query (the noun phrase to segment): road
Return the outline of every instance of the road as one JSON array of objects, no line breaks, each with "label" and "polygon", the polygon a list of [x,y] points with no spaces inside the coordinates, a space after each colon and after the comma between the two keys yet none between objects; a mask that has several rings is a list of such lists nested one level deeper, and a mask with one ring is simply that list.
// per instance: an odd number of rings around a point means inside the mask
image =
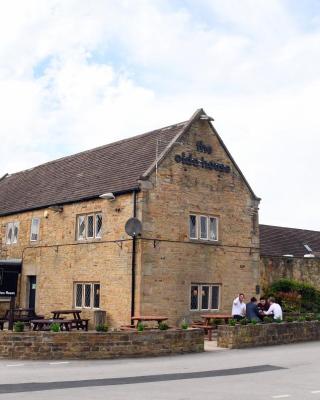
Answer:
[{"label": "road", "polygon": [[67,400],[80,399],[93,400],[97,399],[120,400],[124,399],[141,400],[155,400],[160,399],[171,400],[218,400],[222,399],[253,400],[288,398],[294,400],[320,399],[320,341],[311,343],[238,350],[218,350],[197,354],[155,358],[94,361],[71,361],[67,362],[51,361],[16,361],[0,360],[0,400],[25,400],[62,399]]}]

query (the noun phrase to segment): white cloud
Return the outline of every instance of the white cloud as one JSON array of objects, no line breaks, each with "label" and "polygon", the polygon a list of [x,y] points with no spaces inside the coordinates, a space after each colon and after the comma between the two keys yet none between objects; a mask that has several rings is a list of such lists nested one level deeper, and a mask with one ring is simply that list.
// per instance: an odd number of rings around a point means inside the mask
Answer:
[{"label": "white cloud", "polygon": [[0,17],[0,133],[0,174],[26,168],[47,160],[186,119],[200,106],[217,119],[215,124],[257,194],[262,197],[261,220],[268,223],[320,229],[320,217],[317,211],[320,195],[316,182],[319,170],[318,157],[320,123],[318,119],[320,54],[318,16],[313,15],[308,31],[304,32],[285,2],[258,0],[211,0],[176,2],[167,0],[137,1],[87,0],[15,0],[1,4]]}]

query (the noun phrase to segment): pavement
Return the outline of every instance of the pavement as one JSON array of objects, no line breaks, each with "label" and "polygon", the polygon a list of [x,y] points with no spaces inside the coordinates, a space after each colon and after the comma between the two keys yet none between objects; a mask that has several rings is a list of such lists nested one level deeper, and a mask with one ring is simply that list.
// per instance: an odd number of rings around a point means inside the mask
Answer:
[{"label": "pavement", "polygon": [[66,400],[81,399],[91,400],[100,399],[117,400],[121,399],[144,400],[170,399],[178,400],[235,399],[239,400],[286,399],[320,399],[320,342],[287,345],[236,350],[221,349],[217,347],[215,342],[206,342],[206,353],[151,358],[92,361],[18,361],[0,360],[0,399],[12,400],[27,399],[39,400],[62,399]]}]

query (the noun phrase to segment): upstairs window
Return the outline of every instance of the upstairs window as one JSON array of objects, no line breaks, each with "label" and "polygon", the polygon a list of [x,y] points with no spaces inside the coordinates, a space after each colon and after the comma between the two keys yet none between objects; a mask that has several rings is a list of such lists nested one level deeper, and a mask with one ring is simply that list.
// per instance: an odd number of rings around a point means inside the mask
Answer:
[{"label": "upstairs window", "polygon": [[213,241],[218,241],[218,218],[210,216],[202,215],[189,215],[189,238],[192,239],[204,240]]},{"label": "upstairs window", "polygon": [[30,241],[33,242],[38,241],[39,239],[39,234],[40,222],[40,218],[33,218],[31,224]]},{"label": "upstairs window", "polygon": [[7,224],[6,237],[6,244],[11,245],[9,244],[14,244],[18,242],[19,224],[19,222],[11,222]]},{"label": "upstairs window", "polygon": [[77,232],[76,236],[77,240],[83,240],[100,239],[102,236],[102,213],[92,213],[94,214],[80,215],[77,218]]}]

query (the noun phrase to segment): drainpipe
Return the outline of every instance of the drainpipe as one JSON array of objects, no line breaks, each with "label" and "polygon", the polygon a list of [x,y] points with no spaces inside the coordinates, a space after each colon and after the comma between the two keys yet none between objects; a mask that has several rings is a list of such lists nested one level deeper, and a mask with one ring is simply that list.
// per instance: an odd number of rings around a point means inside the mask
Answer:
[{"label": "drainpipe", "polygon": [[[132,316],[133,317],[135,313],[135,288],[136,268],[136,238],[134,235],[132,238],[132,268],[131,275],[132,279],[131,286],[131,324],[133,324]],[[135,219],[136,215],[137,197],[137,192],[133,190],[133,216]]]}]

